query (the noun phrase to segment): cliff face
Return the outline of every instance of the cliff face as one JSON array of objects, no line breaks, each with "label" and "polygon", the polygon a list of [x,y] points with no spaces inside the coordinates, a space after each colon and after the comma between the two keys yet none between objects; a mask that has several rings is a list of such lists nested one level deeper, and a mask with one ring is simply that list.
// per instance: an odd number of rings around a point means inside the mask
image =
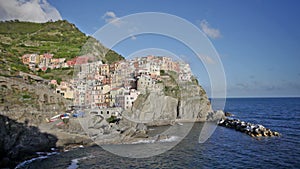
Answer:
[{"label": "cliff face", "polygon": [[0,168],[5,167],[13,168],[16,164],[23,160],[30,158],[31,156],[35,156],[35,152],[42,152],[49,151],[51,147],[55,147],[55,142],[56,144],[57,138],[53,135],[49,134],[40,132],[40,131],[37,127],[29,126],[25,123],[26,124],[19,123],[5,116],[0,115]]},{"label": "cliff face", "polygon": [[[132,109],[124,113],[129,119],[137,122],[146,123],[149,125],[164,125],[171,124],[175,122],[188,122],[199,121],[214,120],[214,116],[207,116],[213,113],[209,100],[203,88],[196,83],[198,82],[185,82],[177,83],[175,78],[166,78],[169,80],[163,80],[164,90],[160,91],[150,92],[144,95],[140,95],[134,103]],[[170,79],[174,79],[172,83]]]},{"label": "cliff face", "polygon": [[0,109],[1,113],[19,122],[24,122],[25,119],[28,119],[30,125],[36,125],[43,121],[47,117],[51,116],[55,111],[64,111],[71,101],[65,99],[61,96],[56,94],[50,87],[44,84],[40,83],[31,83],[20,78],[9,78],[0,76],[0,92],[1,90],[0,99]]},{"label": "cliff face", "polygon": [[156,93],[151,93],[139,96],[137,100],[136,100],[132,109],[132,111],[128,112],[124,112],[126,116],[128,114],[129,119],[134,121],[137,122],[147,123],[153,125],[158,125],[169,124],[170,122],[175,120],[177,116],[177,113],[178,99],[174,98],[170,96],[165,96],[162,92],[158,93],[154,92]]},{"label": "cliff face", "polygon": [[181,94],[180,101],[178,105],[178,118],[176,119],[183,121],[197,121],[214,120],[212,119],[207,119],[208,113],[213,112],[210,102],[203,88],[200,86],[196,84],[184,84],[182,85],[181,86]]}]

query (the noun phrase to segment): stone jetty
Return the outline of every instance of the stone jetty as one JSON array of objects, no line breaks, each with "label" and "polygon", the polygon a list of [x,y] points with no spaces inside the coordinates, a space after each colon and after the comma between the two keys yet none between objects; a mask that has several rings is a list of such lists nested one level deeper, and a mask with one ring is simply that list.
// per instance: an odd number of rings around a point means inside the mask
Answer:
[{"label": "stone jetty", "polygon": [[253,124],[248,122],[242,121],[238,119],[224,118],[226,119],[221,119],[218,124],[220,126],[226,127],[229,128],[234,129],[237,131],[239,131],[247,134],[252,137],[265,137],[280,136],[280,133],[279,133],[275,131],[271,131],[270,129],[266,128],[262,125],[258,124]]}]

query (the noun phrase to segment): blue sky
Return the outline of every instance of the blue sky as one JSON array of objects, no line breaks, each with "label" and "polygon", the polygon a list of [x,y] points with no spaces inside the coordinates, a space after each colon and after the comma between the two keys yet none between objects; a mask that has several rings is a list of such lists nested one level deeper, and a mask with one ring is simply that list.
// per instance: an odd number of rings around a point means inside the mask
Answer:
[{"label": "blue sky", "polygon": [[[172,14],[187,20],[201,29],[207,28],[208,36],[215,48],[219,54],[225,70],[227,85],[227,97],[249,97],[300,96],[300,70],[299,66],[300,60],[300,23],[299,19],[300,13],[300,2],[295,0],[286,1],[274,0],[258,0],[240,1],[236,0],[216,1],[188,1],[168,0],[160,1],[156,0],[148,1],[141,0],[121,1],[109,1],[89,0],[85,1],[67,0],[48,0],[49,6],[57,10],[60,14],[57,18],[65,19],[73,23],[83,32],[90,35],[107,23],[107,19],[117,18],[140,12],[160,12]],[[115,50],[126,57],[136,51],[145,48],[161,48],[166,49],[178,55],[187,55],[190,53],[177,42],[171,39],[165,37],[153,36],[148,35],[126,40],[113,48]],[[208,91],[209,85],[208,78],[205,69],[201,68],[202,77],[199,77],[201,83]],[[104,16],[108,12],[112,12],[109,16],[113,13],[113,17]],[[53,16],[57,15],[52,11]]]}]

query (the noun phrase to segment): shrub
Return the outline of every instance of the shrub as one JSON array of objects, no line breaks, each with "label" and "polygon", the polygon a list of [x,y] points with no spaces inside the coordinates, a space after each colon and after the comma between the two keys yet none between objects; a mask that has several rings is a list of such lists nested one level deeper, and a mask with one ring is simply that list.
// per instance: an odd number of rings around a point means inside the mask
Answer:
[{"label": "shrub", "polygon": [[118,121],[118,120],[116,116],[112,116],[108,118],[105,120],[109,123],[114,123]]}]

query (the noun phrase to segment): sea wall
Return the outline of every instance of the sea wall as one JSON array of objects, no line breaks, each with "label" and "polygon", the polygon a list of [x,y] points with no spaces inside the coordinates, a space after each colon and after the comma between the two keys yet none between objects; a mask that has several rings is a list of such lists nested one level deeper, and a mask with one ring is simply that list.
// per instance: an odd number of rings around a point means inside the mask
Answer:
[{"label": "sea wall", "polygon": [[277,131],[272,131],[262,125],[258,124],[253,124],[248,122],[242,121],[238,119],[224,118],[226,119],[221,119],[218,124],[220,126],[226,127],[229,128],[234,129],[237,131],[243,132],[244,133],[252,137],[265,137],[280,136],[280,133],[276,132]]}]

